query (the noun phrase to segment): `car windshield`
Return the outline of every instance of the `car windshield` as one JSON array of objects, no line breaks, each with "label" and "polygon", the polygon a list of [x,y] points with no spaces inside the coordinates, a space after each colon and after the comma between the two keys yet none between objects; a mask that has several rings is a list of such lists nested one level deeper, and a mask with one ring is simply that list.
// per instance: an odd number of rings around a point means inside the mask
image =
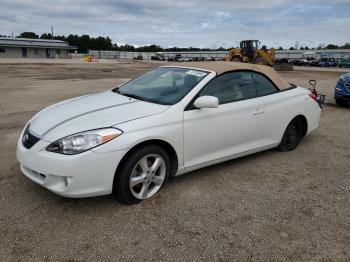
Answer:
[{"label": "car windshield", "polygon": [[168,67],[160,67],[150,71],[126,83],[120,87],[113,90],[113,91],[126,96],[145,101],[159,104],[172,105],[177,103],[196,85],[208,74],[208,72],[186,68]]}]

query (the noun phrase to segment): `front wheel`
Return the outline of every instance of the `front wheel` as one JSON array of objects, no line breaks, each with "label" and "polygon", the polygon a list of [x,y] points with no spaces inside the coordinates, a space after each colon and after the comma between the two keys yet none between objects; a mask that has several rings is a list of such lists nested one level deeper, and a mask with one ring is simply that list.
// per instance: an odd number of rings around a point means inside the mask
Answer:
[{"label": "front wheel", "polygon": [[169,178],[170,170],[170,160],[165,150],[158,146],[148,145],[135,150],[122,162],[115,175],[113,189],[113,196],[122,203],[129,204],[136,204],[155,195],[157,193],[163,188]]},{"label": "front wheel", "polygon": [[241,61],[240,57],[236,56],[234,57],[233,57],[231,61],[234,62],[241,62]]},{"label": "front wheel", "polygon": [[280,144],[278,147],[278,150],[283,151],[290,151],[295,149],[299,143],[300,140],[302,135],[302,126],[301,121],[297,120],[299,119],[295,119],[290,122],[285,131]]}]

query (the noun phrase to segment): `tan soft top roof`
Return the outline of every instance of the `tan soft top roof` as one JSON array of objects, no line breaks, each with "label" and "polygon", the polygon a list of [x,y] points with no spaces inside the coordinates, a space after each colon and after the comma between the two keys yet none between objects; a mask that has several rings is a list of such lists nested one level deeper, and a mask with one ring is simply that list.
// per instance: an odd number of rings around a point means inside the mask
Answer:
[{"label": "tan soft top roof", "polygon": [[290,88],[290,84],[280,77],[276,71],[272,67],[260,65],[244,63],[237,62],[221,61],[213,61],[211,62],[190,62],[174,63],[170,64],[182,67],[189,67],[206,70],[215,71],[219,75],[229,71],[236,70],[251,70],[266,75],[280,90],[284,90]]}]

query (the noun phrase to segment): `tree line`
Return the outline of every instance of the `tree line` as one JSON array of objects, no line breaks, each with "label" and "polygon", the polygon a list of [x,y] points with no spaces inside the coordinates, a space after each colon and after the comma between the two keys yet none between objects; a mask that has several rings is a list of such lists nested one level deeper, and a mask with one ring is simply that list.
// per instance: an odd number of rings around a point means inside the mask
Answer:
[{"label": "tree line", "polygon": [[[163,48],[158,45],[154,44],[145,46],[136,47],[132,45],[127,44],[118,46],[117,44],[113,44],[110,37],[100,37],[102,36],[95,37],[91,37],[85,34],[80,36],[78,35],[69,34],[68,36],[53,35],[50,33],[44,33],[40,36],[33,32],[24,32],[15,37],[23,38],[42,39],[51,39],[67,41],[69,45],[78,47],[78,53],[87,53],[88,50],[100,50],[123,51],[150,52],[158,52],[167,51],[172,52],[181,51],[179,52],[188,51],[226,51],[234,47],[226,48],[220,47],[215,49],[190,47],[188,48],[175,47],[169,48]],[[294,46],[289,48],[289,50],[304,50],[327,49],[350,49],[350,43],[346,43],[343,45],[327,44],[329,45],[321,44],[316,48],[314,47],[310,48],[307,46],[303,46],[299,45],[299,42],[296,42]],[[279,47],[278,50],[286,50],[282,47]]]},{"label": "tree line", "polygon": [[[314,47],[310,48],[307,46],[302,46],[297,40],[294,45],[295,46],[290,47],[289,50],[312,50],[319,49],[317,50],[326,49],[350,49],[350,43],[346,43],[343,45],[338,45],[340,46],[333,44],[327,44],[329,45],[323,44],[319,44],[316,48]],[[278,50],[283,50],[283,48],[281,47],[279,47]]]},{"label": "tree line", "polygon": [[[340,49],[350,49],[350,43],[346,43],[343,45],[338,45],[340,46],[333,44],[327,44],[329,45],[320,44],[318,47],[314,48],[315,47],[310,48],[307,46],[303,46],[296,48],[298,47],[290,47],[289,50],[307,50],[324,49],[335,49],[333,50]],[[280,46],[279,50],[283,50],[282,46],[281,48]]]}]

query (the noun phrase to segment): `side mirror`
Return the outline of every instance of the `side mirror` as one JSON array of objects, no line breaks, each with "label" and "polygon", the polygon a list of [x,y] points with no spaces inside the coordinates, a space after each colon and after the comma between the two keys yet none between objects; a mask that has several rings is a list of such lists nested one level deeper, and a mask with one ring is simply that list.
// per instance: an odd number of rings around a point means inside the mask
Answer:
[{"label": "side mirror", "polygon": [[218,98],[213,96],[200,96],[202,97],[198,97],[193,104],[195,108],[201,109],[204,108],[217,108],[219,103]]}]

